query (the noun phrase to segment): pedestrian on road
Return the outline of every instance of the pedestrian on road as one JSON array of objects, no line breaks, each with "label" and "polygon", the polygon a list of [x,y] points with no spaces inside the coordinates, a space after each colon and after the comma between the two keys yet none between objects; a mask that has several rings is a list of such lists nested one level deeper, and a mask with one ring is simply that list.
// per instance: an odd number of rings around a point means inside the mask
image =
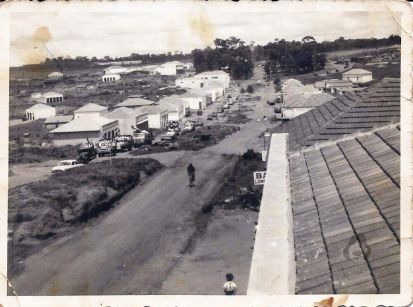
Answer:
[{"label": "pedestrian on road", "polygon": [[226,281],[223,286],[225,295],[235,295],[237,287],[236,283],[233,281],[234,277],[232,273],[227,273],[226,276]]},{"label": "pedestrian on road", "polygon": [[189,187],[193,187],[194,186],[195,176],[195,169],[191,162],[187,168],[187,170],[189,178]]}]

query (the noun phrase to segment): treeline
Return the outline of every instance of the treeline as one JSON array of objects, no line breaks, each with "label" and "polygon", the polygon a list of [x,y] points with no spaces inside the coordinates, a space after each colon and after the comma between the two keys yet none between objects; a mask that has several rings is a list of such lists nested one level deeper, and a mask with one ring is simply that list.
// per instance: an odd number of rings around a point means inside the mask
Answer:
[{"label": "treeline", "polygon": [[316,46],[316,42],[304,42],[279,40],[281,41],[271,42],[264,46],[258,46],[254,49],[255,53],[256,59],[265,61],[265,72],[271,77],[276,73],[305,73],[324,68],[326,61],[325,55],[318,52]]},{"label": "treeline", "polygon": [[91,58],[84,56],[78,56],[73,58],[69,56],[61,57],[57,57],[52,59],[48,58],[43,62],[46,64],[53,63],[63,65],[88,64],[88,63],[93,64],[97,62],[105,62],[128,61],[142,61],[143,64],[156,64],[165,62],[178,60],[181,61],[191,61],[191,54],[178,53],[174,53],[168,52],[169,53],[155,54],[139,54],[133,53],[129,56],[121,57],[115,57],[105,56],[102,58],[93,57]]},{"label": "treeline", "polygon": [[244,41],[234,37],[230,37],[229,39],[215,39],[214,42],[215,48],[198,49],[192,50],[192,58],[195,69],[197,73],[209,70],[223,70],[229,73],[233,79],[249,79],[253,73],[253,55],[250,46],[247,46]]},{"label": "treeline", "polygon": [[374,48],[393,45],[400,44],[400,36],[392,35],[387,38],[378,39],[374,38],[366,39],[345,39],[341,37],[334,41],[330,42],[326,41],[319,43],[311,36],[306,36],[300,41],[296,41],[276,40],[263,46],[257,46],[254,50],[254,57],[255,61],[265,61],[265,70],[268,75],[275,73],[304,73],[311,72],[315,70],[323,69],[326,62],[325,52],[363,48]]}]

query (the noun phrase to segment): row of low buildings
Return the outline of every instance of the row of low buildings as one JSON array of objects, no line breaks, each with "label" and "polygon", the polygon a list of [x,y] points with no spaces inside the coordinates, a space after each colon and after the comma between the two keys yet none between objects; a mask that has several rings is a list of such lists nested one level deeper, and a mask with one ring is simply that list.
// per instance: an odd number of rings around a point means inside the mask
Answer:
[{"label": "row of low buildings", "polygon": [[344,92],[355,91],[359,90],[361,86],[366,85],[372,82],[373,80],[372,72],[362,69],[352,69],[342,73],[342,79],[330,79],[319,81],[314,84],[314,87],[321,91],[326,92],[332,93],[343,94]]},{"label": "row of low buildings", "polygon": [[145,71],[151,74],[159,75],[174,76],[181,75],[190,72],[194,72],[194,65],[190,62],[171,61],[158,65],[149,65],[129,67],[125,67],[117,65],[111,66],[104,69],[104,74],[102,77],[102,82],[111,82],[116,81],[121,79],[121,75],[130,73],[136,71]]},{"label": "row of low buildings", "polygon": [[[26,118],[29,120],[46,119],[45,126],[50,129],[54,129],[50,133],[53,139],[54,144],[58,146],[69,144],[73,145],[84,142],[86,138],[90,140],[97,140],[103,138],[111,138],[118,134],[132,134],[136,128],[143,129],[165,129],[170,121],[180,121],[185,117],[189,115],[191,111],[202,110],[225,94],[229,86],[229,75],[224,72],[217,71],[199,74],[203,84],[202,87],[187,88],[188,92],[181,95],[174,95],[163,98],[157,102],[152,101],[136,96],[131,96],[122,102],[114,106],[112,111],[107,107],[93,103],[89,103],[74,111],[72,115],[56,115],[56,108],[45,103],[39,103],[26,110]],[[223,84],[218,80],[225,80]],[[225,74],[228,76],[224,79]]]}]

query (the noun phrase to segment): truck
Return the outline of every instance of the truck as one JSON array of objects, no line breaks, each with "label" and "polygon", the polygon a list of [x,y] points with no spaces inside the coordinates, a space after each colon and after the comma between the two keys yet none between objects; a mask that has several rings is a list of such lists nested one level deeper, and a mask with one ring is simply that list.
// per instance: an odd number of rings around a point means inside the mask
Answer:
[{"label": "truck", "polygon": [[150,132],[145,130],[141,130],[137,129],[138,130],[135,130],[132,137],[133,137],[133,145],[135,148],[140,146],[147,145],[151,145],[153,140],[153,136]]},{"label": "truck", "polygon": [[217,105],[217,112],[220,113],[224,112],[224,109],[222,105]]},{"label": "truck", "polygon": [[101,157],[106,155],[113,156],[111,155],[116,155],[116,144],[114,141],[110,140],[102,139],[96,143],[97,151],[98,156]]},{"label": "truck", "polygon": [[117,151],[131,151],[134,144],[134,141],[132,136],[130,135],[120,135],[115,138],[116,146]]},{"label": "truck", "polygon": [[77,159],[79,163],[86,164],[95,158],[96,158],[97,152],[93,143],[88,141],[87,142],[82,144],[78,149],[78,157]]}]

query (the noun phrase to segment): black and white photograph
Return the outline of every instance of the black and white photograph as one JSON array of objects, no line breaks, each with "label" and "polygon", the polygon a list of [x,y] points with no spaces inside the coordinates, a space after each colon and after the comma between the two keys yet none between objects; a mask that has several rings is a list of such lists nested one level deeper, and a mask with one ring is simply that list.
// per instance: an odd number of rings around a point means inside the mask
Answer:
[{"label": "black and white photograph", "polygon": [[22,307],[31,305],[24,297],[128,296],[132,297],[177,296],[196,296],[208,306],[219,306],[209,299],[216,297],[239,307],[251,297],[286,295],[302,298],[302,306],[344,306],[349,295],[367,295],[388,298],[385,305],[411,297],[411,281],[401,275],[411,273],[411,245],[403,245],[411,236],[411,107],[410,75],[412,50],[403,48],[411,44],[411,9],[407,3],[390,1],[341,10],[327,1],[310,1],[294,9],[282,3],[247,1],[150,1],[102,3],[102,7],[77,3],[60,3],[59,10],[44,2],[37,9],[11,9],[8,13],[8,118],[4,116],[8,134],[3,132],[6,172],[4,187],[5,227],[7,296],[23,299]]}]

